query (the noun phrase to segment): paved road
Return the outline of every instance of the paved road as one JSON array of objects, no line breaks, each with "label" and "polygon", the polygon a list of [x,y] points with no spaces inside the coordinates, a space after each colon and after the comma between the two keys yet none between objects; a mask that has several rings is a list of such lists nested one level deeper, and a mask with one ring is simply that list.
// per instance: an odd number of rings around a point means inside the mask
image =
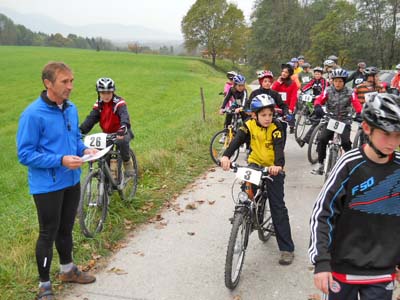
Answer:
[{"label": "paved road", "polygon": [[[306,158],[306,148],[301,149],[294,141],[293,135],[290,135],[286,147],[287,169],[285,197],[292,227],[292,232],[296,247],[294,263],[290,266],[280,266],[278,262],[279,252],[274,238],[264,244],[258,240],[256,231],[251,237],[239,285],[233,292],[224,287],[224,266],[227,243],[231,227],[228,218],[232,216],[234,206],[230,194],[231,185],[234,179],[234,173],[218,170],[203,175],[174,202],[185,211],[179,214],[175,209],[166,209],[162,214],[163,219],[156,223],[144,225],[136,231],[127,245],[111,258],[105,269],[97,274],[97,280],[94,284],[68,287],[67,294],[61,299],[72,300],[82,299],[91,300],[143,299],[150,300],[188,300],[216,299],[223,300],[307,299],[309,294],[315,293],[307,252],[309,237],[309,229],[308,224],[313,202],[323,183],[323,177],[310,174],[311,167]],[[198,207],[193,210],[185,207],[194,202]]]}]

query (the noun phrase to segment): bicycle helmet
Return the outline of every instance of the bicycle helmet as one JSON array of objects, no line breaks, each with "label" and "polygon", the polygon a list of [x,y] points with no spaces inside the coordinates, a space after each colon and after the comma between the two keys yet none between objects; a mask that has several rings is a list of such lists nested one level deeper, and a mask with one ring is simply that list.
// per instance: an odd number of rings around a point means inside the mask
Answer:
[{"label": "bicycle helmet", "polygon": [[273,73],[271,71],[267,70],[262,70],[264,71],[260,71],[258,74],[258,79],[262,79],[268,77],[273,78]]},{"label": "bicycle helmet", "polygon": [[273,98],[269,95],[265,94],[261,94],[252,99],[250,106],[251,111],[257,113],[262,109],[268,107],[272,108],[272,110],[275,106],[275,102]]},{"label": "bicycle helmet", "polygon": [[300,57],[299,55],[297,59],[299,60],[303,60],[306,58],[302,55],[300,55]]},{"label": "bicycle helmet", "polygon": [[369,101],[365,103],[362,112],[362,117],[370,126],[374,128],[378,128],[386,132],[396,132],[400,131],[400,97],[396,95],[385,93],[379,93],[372,96]]},{"label": "bicycle helmet", "polygon": [[115,91],[115,85],[114,81],[110,78],[102,77],[104,78],[99,78],[96,83],[96,91],[98,92]]},{"label": "bicycle helmet", "polygon": [[330,60],[334,61],[336,63],[338,61],[338,57],[334,55],[330,55],[330,57],[329,55],[327,59]]},{"label": "bicycle helmet", "polygon": [[349,75],[347,71],[344,69],[336,69],[331,72],[331,77],[332,79],[339,78],[343,78],[345,81]]},{"label": "bicycle helmet", "polygon": [[228,71],[227,73],[227,77],[229,80],[233,80],[234,76],[235,76],[238,74],[234,71]]},{"label": "bicycle helmet", "polygon": [[359,62],[357,66],[359,67],[357,68],[364,68],[365,70],[366,66],[366,63],[364,62]]},{"label": "bicycle helmet", "polygon": [[239,85],[244,85],[246,81],[245,77],[243,75],[239,74],[238,74],[234,76],[233,79],[234,84]]},{"label": "bicycle helmet", "polygon": [[395,68],[398,70],[400,70],[400,64],[397,64]]},{"label": "bicycle helmet", "polygon": [[286,68],[287,70],[288,68],[289,76],[292,76],[294,73],[294,64],[292,62],[288,62],[286,63],[281,65],[281,68],[282,70]]},{"label": "bicycle helmet", "polygon": [[320,72],[322,75],[323,71],[323,68],[318,66],[314,68],[313,71],[314,72]]},{"label": "bicycle helmet", "polygon": [[374,75],[375,75],[379,73],[379,71],[376,67],[370,66],[372,67],[368,67],[365,69],[365,73],[367,76]]},{"label": "bicycle helmet", "polygon": [[323,64],[325,65],[323,66],[329,67],[333,67],[335,64],[336,63],[332,60],[329,59],[325,60]]},{"label": "bicycle helmet", "polygon": [[306,61],[303,65],[303,68],[309,68],[312,66],[307,62]]}]

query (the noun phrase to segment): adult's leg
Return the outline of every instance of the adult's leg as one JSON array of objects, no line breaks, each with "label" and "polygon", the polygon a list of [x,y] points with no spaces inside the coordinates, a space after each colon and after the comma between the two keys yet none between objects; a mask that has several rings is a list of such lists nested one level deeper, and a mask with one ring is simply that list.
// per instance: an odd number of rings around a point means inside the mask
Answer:
[{"label": "adult's leg", "polygon": [[384,283],[380,283],[368,285],[360,285],[360,300],[373,300],[377,299],[382,300],[391,300],[392,298],[393,291],[394,287],[394,282],[386,282]]}]

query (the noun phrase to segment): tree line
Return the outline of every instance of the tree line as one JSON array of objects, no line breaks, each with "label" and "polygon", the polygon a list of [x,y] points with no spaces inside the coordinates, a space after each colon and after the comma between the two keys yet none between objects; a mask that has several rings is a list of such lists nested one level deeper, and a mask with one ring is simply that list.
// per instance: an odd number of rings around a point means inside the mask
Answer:
[{"label": "tree line", "polygon": [[218,57],[228,57],[235,61],[240,57],[245,57],[251,66],[255,68],[267,68],[277,71],[280,64],[288,61],[293,57],[304,55],[313,66],[322,65],[323,61],[330,55],[335,55],[339,57],[339,65],[353,70],[359,61],[364,61],[369,65],[374,65],[384,69],[389,69],[400,62],[400,0],[355,0],[351,1],[341,0],[255,0],[250,24],[246,24],[242,11],[233,4],[228,4],[226,0],[197,0],[188,11],[181,24],[187,50],[192,50],[197,47],[204,49],[213,54],[213,61]]}]

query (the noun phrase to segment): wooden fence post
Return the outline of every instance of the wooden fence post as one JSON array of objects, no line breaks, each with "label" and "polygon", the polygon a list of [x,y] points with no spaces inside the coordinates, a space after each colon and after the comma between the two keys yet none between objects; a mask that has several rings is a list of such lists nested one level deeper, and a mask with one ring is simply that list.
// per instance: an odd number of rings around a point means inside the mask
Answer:
[{"label": "wooden fence post", "polygon": [[200,88],[201,101],[202,105],[202,116],[204,122],[205,120],[205,101],[204,96],[203,89],[201,86]]}]

